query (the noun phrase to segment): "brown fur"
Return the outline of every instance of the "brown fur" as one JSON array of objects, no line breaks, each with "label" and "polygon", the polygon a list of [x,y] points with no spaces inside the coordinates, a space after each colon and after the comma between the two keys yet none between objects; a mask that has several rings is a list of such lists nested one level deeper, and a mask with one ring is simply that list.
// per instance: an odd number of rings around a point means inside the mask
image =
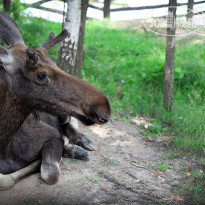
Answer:
[{"label": "brown fur", "polygon": [[[103,124],[108,121],[111,112],[109,103],[105,95],[92,85],[80,79],[74,77],[66,73],[57,67],[55,63],[50,60],[47,56],[47,50],[42,47],[34,50],[34,56],[37,61],[31,64],[27,63],[33,59],[28,55],[28,49],[24,44],[20,33],[14,21],[4,14],[0,12],[0,37],[11,46],[7,49],[0,45],[0,101],[1,105],[0,110],[0,172],[8,173],[23,167],[30,163],[34,160],[39,157],[39,153],[42,153],[44,167],[56,169],[55,175],[59,170],[51,163],[52,159],[59,161],[62,154],[62,140],[57,132],[43,122],[33,123],[32,128],[28,127],[21,127],[22,124],[33,109],[37,109],[51,113],[55,115],[70,115],[75,117],[87,125],[96,123]],[[54,182],[48,179],[47,183],[52,183]],[[11,159],[10,155],[17,156]],[[46,44],[51,44],[51,40]],[[48,45],[46,47],[52,47]]]}]

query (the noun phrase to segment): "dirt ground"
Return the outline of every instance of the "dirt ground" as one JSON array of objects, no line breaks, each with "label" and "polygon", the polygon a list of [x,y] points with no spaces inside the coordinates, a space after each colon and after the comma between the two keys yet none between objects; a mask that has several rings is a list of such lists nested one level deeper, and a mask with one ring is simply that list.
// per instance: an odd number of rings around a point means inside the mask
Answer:
[{"label": "dirt ground", "polygon": [[[80,126],[80,130],[84,133],[96,144],[97,150],[94,152],[89,152],[90,160],[88,161],[72,160],[64,157],[61,164],[61,176],[59,182],[55,185],[46,185],[40,178],[39,173],[30,176],[19,182],[11,189],[7,191],[0,192],[0,205],[14,205],[27,204],[36,205],[41,204],[45,205],[72,204],[152,204],[192,204],[186,197],[181,198],[177,195],[176,191],[185,178],[190,166],[193,167],[196,165],[194,161],[189,161],[186,156],[182,159],[177,158],[173,159],[163,159],[162,155],[167,152],[166,148],[158,142],[147,139],[140,134],[139,120],[135,120],[133,124],[117,120],[114,120],[102,126],[97,125],[89,127]],[[156,167],[162,162],[170,167],[164,172]],[[187,168],[187,171],[179,168],[183,166]]]}]

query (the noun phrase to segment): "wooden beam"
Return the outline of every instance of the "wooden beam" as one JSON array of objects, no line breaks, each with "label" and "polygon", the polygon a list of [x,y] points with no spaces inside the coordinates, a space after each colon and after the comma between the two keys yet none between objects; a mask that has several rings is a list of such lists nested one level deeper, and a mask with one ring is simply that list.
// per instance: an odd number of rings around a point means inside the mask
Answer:
[{"label": "wooden beam", "polygon": [[88,7],[92,8],[103,11],[103,8],[97,7],[91,4],[88,4]]},{"label": "wooden beam", "polygon": [[[134,7],[125,7],[113,9],[110,9],[111,12],[123,11],[134,10],[138,10],[151,9],[164,8],[170,6],[167,4],[164,4],[160,5],[150,6]],[[50,0],[41,0],[41,1],[31,4],[21,3],[29,7],[37,8],[43,10],[52,12],[56,13],[63,14],[63,11],[57,10],[58,9],[53,9],[45,7],[38,5],[49,1],[52,1]],[[102,11],[103,11],[103,8],[95,6],[91,4],[88,4],[88,7]],[[194,2],[194,5],[205,3],[205,1],[200,1],[198,2]],[[177,6],[183,6],[188,5],[187,3],[178,3]],[[201,12],[199,12],[193,15],[201,14]]]},{"label": "wooden beam", "polygon": [[38,6],[33,8],[37,8],[43,10],[52,12],[56,13],[61,14],[63,15],[63,11],[62,11],[55,9],[49,8],[41,6]]},{"label": "wooden beam", "polygon": [[[63,16],[63,11],[62,11],[55,9],[44,7],[37,4],[34,5],[32,4],[21,3],[24,5],[28,7],[36,8],[39,9],[52,12],[62,14]],[[45,0],[44,1],[45,3]]]},{"label": "wooden beam", "polygon": [[[111,12],[121,11],[134,10],[139,10],[150,9],[154,9],[167,7],[170,5],[166,4],[162,4],[162,5],[149,6],[135,7],[125,7],[113,9],[110,9]],[[178,3],[177,6],[183,6],[188,5],[188,3]],[[194,2],[195,6],[197,4],[205,3],[205,1],[201,1],[197,2]]]},{"label": "wooden beam", "polygon": [[30,4],[28,5],[34,6],[41,5],[39,4],[45,3],[53,0],[41,0],[32,4]]}]

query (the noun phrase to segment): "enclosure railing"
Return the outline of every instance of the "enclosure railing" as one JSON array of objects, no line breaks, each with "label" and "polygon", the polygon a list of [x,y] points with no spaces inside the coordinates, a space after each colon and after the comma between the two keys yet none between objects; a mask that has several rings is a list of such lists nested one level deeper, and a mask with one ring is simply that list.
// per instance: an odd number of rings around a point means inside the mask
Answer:
[{"label": "enclosure railing", "polygon": [[[168,4],[163,4],[159,5],[148,6],[134,7],[124,7],[112,9],[110,9],[110,12],[129,11],[130,10],[139,10],[152,9],[165,8],[169,6]],[[56,13],[63,14],[63,11],[62,11],[55,9],[45,7],[41,6],[41,4],[53,0],[41,0],[35,3],[29,4],[25,4],[25,3],[23,4],[30,7],[34,7],[43,10],[50,11]],[[98,7],[91,4],[88,4],[88,7],[102,11],[105,9],[102,7]],[[177,6],[184,6],[188,5],[188,3],[177,3]],[[194,5],[205,3],[205,1],[199,1],[197,2],[193,2]],[[196,15],[205,13],[205,11],[201,11],[201,12],[194,13],[193,15]]]}]

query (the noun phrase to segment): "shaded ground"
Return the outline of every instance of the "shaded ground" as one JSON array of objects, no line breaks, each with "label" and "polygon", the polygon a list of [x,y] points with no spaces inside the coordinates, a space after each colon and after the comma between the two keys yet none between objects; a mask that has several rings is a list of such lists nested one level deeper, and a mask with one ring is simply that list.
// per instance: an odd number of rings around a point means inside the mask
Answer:
[{"label": "shaded ground", "polygon": [[[188,168],[195,165],[195,162],[191,162],[185,159],[162,159],[162,155],[166,149],[156,143],[145,138],[139,134],[140,129],[137,122],[130,124],[117,120],[115,120],[103,126],[98,125],[90,127],[81,126],[80,130],[86,134],[97,146],[97,151],[93,152],[89,152],[90,156],[90,161],[80,161],[63,158],[61,166],[62,173],[58,184],[50,186],[44,183],[40,178],[39,173],[26,178],[18,183],[11,189],[0,193],[0,205],[38,204],[46,204],[50,205],[63,204],[154,204],[191,204],[191,202],[186,202],[186,199],[178,197],[175,191],[179,188],[179,184],[183,181],[186,176],[186,171],[181,169],[182,166]],[[165,171],[155,168],[162,162],[170,167]],[[143,166],[144,168],[138,166]]]}]

